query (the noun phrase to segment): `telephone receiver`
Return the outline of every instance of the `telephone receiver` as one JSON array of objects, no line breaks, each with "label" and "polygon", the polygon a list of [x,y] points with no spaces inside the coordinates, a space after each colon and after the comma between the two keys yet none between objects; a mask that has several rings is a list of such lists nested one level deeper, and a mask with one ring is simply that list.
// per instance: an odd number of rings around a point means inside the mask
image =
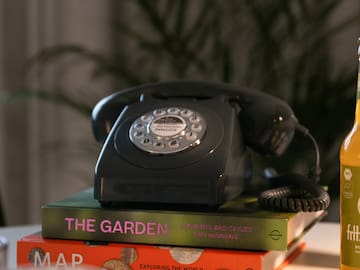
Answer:
[{"label": "telephone receiver", "polygon": [[95,167],[94,197],[105,207],[113,203],[142,203],[217,206],[243,193],[247,182],[251,176],[250,149],[264,156],[282,156],[292,139],[296,130],[311,138],[315,146],[316,158],[315,164],[307,176],[298,174],[280,175],[273,174],[267,178],[276,187],[262,192],[259,196],[259,203],[262,207],[278,211],[316,211],[328,208],[331,198],[317,183],[320,175],[319,156],[316,142],[305,127],[300,125],[292,110],[287,103],[280,99],[260,91],[237,87],[229,84],[198,81],[172,81],[141,85],[120,91],[103,98],[95,106],[92,113],[92,125],[95,139],[103,145]]}]

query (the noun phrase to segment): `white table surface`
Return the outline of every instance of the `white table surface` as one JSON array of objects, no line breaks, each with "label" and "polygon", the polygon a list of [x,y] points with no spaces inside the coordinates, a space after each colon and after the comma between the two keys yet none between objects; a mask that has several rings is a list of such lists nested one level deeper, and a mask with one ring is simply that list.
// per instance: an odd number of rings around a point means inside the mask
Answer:
[{"label": "white table surface", "polygon": [[[290,264],[282,270],[301,270],[305,269],[310,270],[320,270],[339,269],[340,236],[340,227],[338,223],[319,222],[305,235],[304,239],[307,244],[305,250]],[[8,257],[8,269],[16,269],[16,241],[20,238],[34,232],[40,231],[40,225],[25,225],[27,226],[22,226],[0,227],[0,234],[9,240]]]}]

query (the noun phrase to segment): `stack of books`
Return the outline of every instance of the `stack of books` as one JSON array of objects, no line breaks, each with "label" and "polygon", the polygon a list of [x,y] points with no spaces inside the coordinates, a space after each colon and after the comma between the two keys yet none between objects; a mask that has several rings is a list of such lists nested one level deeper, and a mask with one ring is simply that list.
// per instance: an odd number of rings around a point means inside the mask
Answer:
[{"label": "stack of books", "polygon": [[88,189],[63,200],[44,205],[42,209],[42,231],[17,240],[17,263],[19,267],[26,266],[39,267],[58,266],[73,267],[89,265],[111,270],[130,269],[185,270],[229,269],[233,270],[248,269],[256,270],[273,269],[280,269],[302,251],[305,244],[302,239],[305,233],[324,216],[325,212],[280,213],[260,209],[254,196],[241,196],[215,209],[205,209],[197,206],[178,208],[150,205],[142,206],[124,205],[120,207],[104,208],[93,197],[93,189]]}]

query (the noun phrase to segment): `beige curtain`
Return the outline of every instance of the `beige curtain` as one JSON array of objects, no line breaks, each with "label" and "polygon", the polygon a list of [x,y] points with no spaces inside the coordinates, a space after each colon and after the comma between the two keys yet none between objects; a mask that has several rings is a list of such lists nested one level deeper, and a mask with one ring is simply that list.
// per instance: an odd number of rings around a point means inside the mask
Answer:
[{"label": "beige curtain", "polygon": [[[93,141],[90,126],[90,120],[73,111],[60,106],[35,100],[0,105],[0,196],[7,225],[37,223],[41,222],[40,209],[43,203],[59,199],[91,185],[95,155],[83,153],[78,157],[79,152],[76,145]],[[57,44],[68,43],[82,44],[92,49],[104,51],[108,50],[110,41],[109,26],[110,1],[87,0],[85,6],[82,0],[49,1],[45,0],[20,1],[0,0],[0,91],[4,93],[18,89],[45,89],[49,91],[58,91],[58,89],[107,89],[112,86],[107,81],[95,83],[88,78],[88,63],[83,63],[70,70],[62,63],[50,66],[46,71],[34,68],[30,72],[24,73],[24,65],[27,59],[43,48]]]}]

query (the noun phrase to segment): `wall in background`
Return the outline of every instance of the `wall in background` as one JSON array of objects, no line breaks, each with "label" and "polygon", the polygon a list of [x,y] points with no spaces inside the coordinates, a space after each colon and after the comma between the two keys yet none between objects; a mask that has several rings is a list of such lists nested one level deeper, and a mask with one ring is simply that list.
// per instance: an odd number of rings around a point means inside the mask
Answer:
[{"label": "wall in background", "polygon": [[[32,223],[40,223],[40,208],[43,203],[53,201],[92,185],[93,167],[100,146],[93,140],[89,119],[70,109],[37,100],[32,100],[28,102],[16,102],[0,107],[0,194],[8,225]],[[81,90],[73,93],[87,99],[87,90],[93,94],[99,89],[115,89],[114,83],[108,79],[95,80],[89,76],[91,65],[79,58],[65,58],[56,64],[47,68],[39,67],[25,73],[24,66],[27,60],[37,52],[46,47],[64,43],[76,43],[98,51],[112,51],[115,42],[118,47],[127,45],[114,37],[110,25],[112,19],[125,16],[134,23],[138,23],[125,2],[113,1],[86,0],[86,7],[83,0],[48,1],[44,0],[18,1],[5,0],[0,2],[0,91],[12,91],[20,88],[45,89],[52,91]],[[356,60],[349,57],[343,57],[342,51],[348,51],[354,49],[358,30],[356,26],[338,37],[332,46],[339,62],[346,62],[350,65],[356,64]],[[344,1],[334,21],[360,9],[358,0]],[[98,98],[101,98],[104,91],[98,91]]]}]

